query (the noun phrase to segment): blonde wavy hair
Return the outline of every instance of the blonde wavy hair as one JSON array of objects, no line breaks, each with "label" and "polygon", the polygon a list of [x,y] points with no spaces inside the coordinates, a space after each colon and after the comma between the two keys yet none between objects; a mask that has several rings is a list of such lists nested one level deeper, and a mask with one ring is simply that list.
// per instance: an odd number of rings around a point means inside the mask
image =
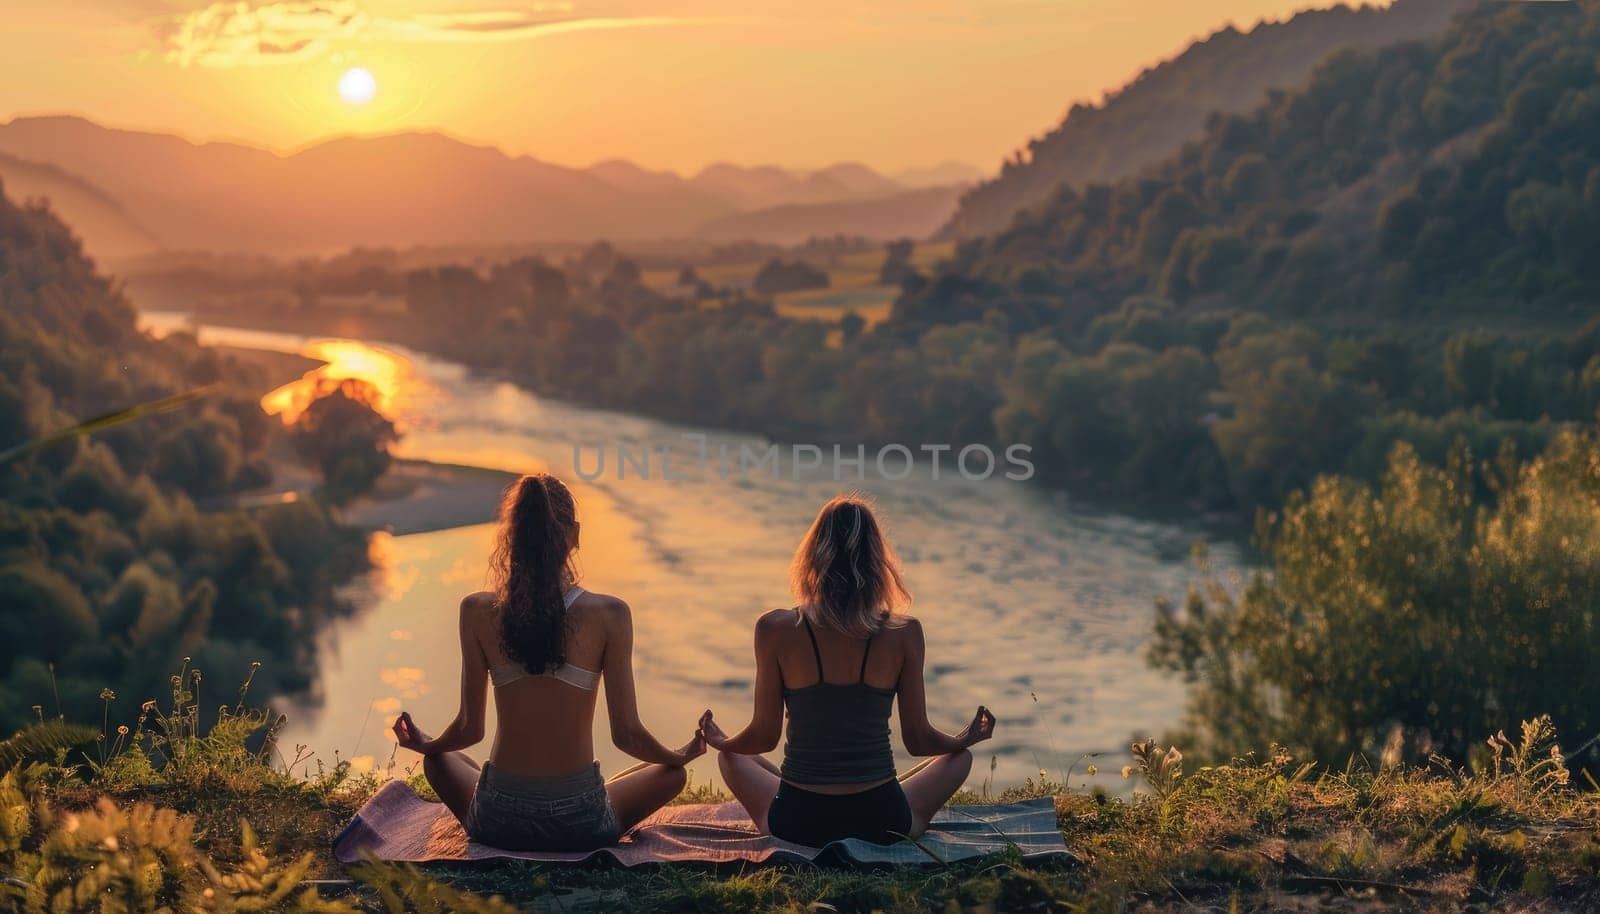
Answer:
[{"label": "blonde wavy hair", "polygon": [[868,637],[885,628],[898,625],[897,613],[911,602],[897,560],[866,497],[853,493],[836,497],[823,506],[796,551],[791,568],[791,589],[802,613],[810,621],[856,637]]}]

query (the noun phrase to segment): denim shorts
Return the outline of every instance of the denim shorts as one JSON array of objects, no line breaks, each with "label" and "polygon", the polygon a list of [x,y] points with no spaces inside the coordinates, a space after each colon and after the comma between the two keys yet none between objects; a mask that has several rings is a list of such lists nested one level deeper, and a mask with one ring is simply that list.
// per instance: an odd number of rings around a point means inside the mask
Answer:
[{"label": "denim shorts", "polygon": [[587,851],[614,844],[622,833],[600,774],[598,761],[575,773],[558,776],[531,776],[508,773],[484,763],[465,827],[473,841],[507,850],[532,851]]}]

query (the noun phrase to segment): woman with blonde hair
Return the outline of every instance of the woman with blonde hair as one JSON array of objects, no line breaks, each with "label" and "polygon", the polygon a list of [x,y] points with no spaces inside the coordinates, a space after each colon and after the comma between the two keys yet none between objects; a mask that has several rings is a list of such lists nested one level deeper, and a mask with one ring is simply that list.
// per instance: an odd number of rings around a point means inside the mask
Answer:
[{"label": "woman with blonde hair", "polygon": [[[502,503],[493,567],[494,590],[467,595],[460,607],[461,692],[459,713],[436,737],[429,737],[403,712],[393,725],[397,744],[422,754],[427,781],[476,841],[511,850],[587,851],[614,843],[619,836],[677,795],[686,784],[685,766],[705,750],[698,732],[677,751],[662,745],[640,721],[632,665],[633,630],[630,607],[615,597],[589,591],[578,585],[571,557],[579,545],[579,526],[572,492],[554,475],[527,475],[509,487]],[[594,754],[593,723],[600,684],[604,682],[612,743],[644,763],[603,781]],[[488,762],[481,767],[462,751],[484,737],[487,690],[493,684],[498,729]]]},{"label": "woman with blonde hair", "polygon": [[[726,736],[707,709],[700,723],[706,745],[719,750],[719,767],[727,785],[762,830],[784,840],[815,847],[851,836],[883,844],[922,833],[937,810],[963,785],[973,763],[969,746],[991,737],[996,718],[982,705],[960,734],[946,735],[927,720],[924,686],[924,638],[920,622],[901,611],[909,602],[897,561],[868,502],[855,495],[834,498],[823,507],[796,552],[791,572],[796,608],[769,611],[756,622],[754,708],[751,723],[735,736]],[[888,719],[898,697],[903,744],[911,756],[935,756],[897,780]],[[777,747],[786,709],[789,726],[781,769],[759,755]]]}]

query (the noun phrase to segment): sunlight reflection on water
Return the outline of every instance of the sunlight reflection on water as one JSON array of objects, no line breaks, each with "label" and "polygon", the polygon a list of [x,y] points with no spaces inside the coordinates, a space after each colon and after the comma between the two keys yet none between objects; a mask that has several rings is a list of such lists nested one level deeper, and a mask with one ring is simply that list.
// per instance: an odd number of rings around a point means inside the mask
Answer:
[{"label": "sunlight reflection on water", "polygon": [[386,415],[394,416],[401,413],[426,414],[415,401],[431,393],[431,384],[411,370],[411,362],[398,354],[357,341],[345,340],[315,340],[300,346],[297,353],[326,363],[308,372],[303,377],[271,391],[262,398],[261,406],[268,414],[278,416],[287,423],[295,420],[318,394],[318,381],[362,380],[371,385],[374,407]]},{"label": "sunlight reflection on water", "polygon": [[[1157,595],[1180,597],[1194,572],[1187,557],[1194,529],[1084,509],[1045,489],[1001,481],[931,480],[924,470],[903,481],[722,480],[713,467],[673,466],[688,479],[576,479],[571,471],[574,443],[583,445],[588,466],[596,443],[687,447],[681,426],[539,398],[512,385],[474,378],[462,367],[393,347],[205,327],[205,341],[335,358],[338,371],[379,384],[385,409],[408,432],[397,450],[403,456],[521,471],[548,468],[572,482],[584,528],[580,562],[586,587],[623,596],[634,608],[640,705],[646,721],[668,745],[687,739],[701,710],[712,706],[728,726],[741,724],[749,712],[751,622],[763,610],[789,604],[786,583],[789,556],[821,502],[845,488],[861,488],[876,497],[897,545],[929,642],[929,705],[939,724],[956,729],[980,702],[991,706],[1001,722],[993,741],[981,747],[974,787],[986,776],[988,755],[997,756],[997,785],[1014,783],[1045,768],[1057,778],[1084,753],[1101,752],[1100,771],[1115,773],[1131,736],[1159,733],[1177,721],[1183,697],[1181,682],[1148,669],[1142,657]],[[403,705],[428,730],[441,728],[455,711],[458,670],[456,607],[463,594],[482,587],[493,530],[482,525],[399,537],[374,536],[376,571],[363,586],[364,611],[325,632],[317,699],[296,704],[284,742],[306,744],[325,758],[375,756],[380,770],[390,759],[388,725]],[[1211,545],[1211,564],[1223,572],[1240,566],[1239,551],[1226,543]],[[596,750],[608,771],[628,764],[602,737]],[[708,432],[711,446],[760,443],[748,436]],[[701,762],[696,777],[708,779],[716,765]],[[1116,774],[1101,774],[1106,787],[1120,787]]]}]

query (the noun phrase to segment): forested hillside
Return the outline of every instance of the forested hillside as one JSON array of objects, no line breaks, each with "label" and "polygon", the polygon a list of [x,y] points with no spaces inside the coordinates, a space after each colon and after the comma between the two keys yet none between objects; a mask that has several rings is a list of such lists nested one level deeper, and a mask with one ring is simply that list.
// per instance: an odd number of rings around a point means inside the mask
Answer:
[{"label": "forested hillside", "polygon": [[[281,429],[259,408],[252,372],[183,336],[154,341],[136,328],[134,310],[110,280],[96,273],[69,230],[46,209],[16,206],[0,194],[0,447],[0,658],[0,730],[8,731],[40,715],[98,719],[103,700],[125,711],[173,690],[166,678],[176,658],[189,653],[212,674],[242,679],[256,660],[268,663],[257,684],[271,694],[309,686],[314,628],[334,609],[331,587],[365,564],[364,536],[335,526],[323,508],[307,500],[249,510],[230,508],[234,493],[264,484],[270,475],[264,451]],[[203,387],[205,394],[169,412],[122,423],[40,448],[23,447],[79,422]],[[208,694],[231,695],[235,682]]]},{"label": "forested hillside", "polygon": [[[1374,55],[1342,52],[1324,64],[1304,90],[1282,95],[1250,114],[1217,118],[1202,138],[1142,177],[1064,191],[1000,235],[963,245],[937,277],[903,296],[884,332],[907,340],[959,324],[993,328],[1015,343],[1012,377],[996,433],[1050,447],[1053,465],[1091,476],[1121,478],[1116,488],[1135,492],[1159,481],[1139,474],[1140,454],[1187,453],[1234,502],[1270,502],[1324,469],[1372,474],[1394,439],[1410,439],[1438,458],[1443,443],[1462,434],[1490,448],[1504,435],[1536,447],[1552,422],[1591,420],[1600,392],[1600,339],[1587,320],[1599,289],[1590,250],[1600,230],[1600,89],[1596,84],[1597,6],[1588,4],[1496,4],[1476,11],[1438,42],[1397,46]],[[1157,382],[1183,398],[1148,396]],[[1202,416],[1208,432],[1192,438]]]},{"label": "forested hillside", "polygon": [[1018,211],[1046,200],[1060,185],[1113,180],[1136,173],[1172,154],[1182,143],[1199,135],[1212,112],[1239,113],[1261,104],[1269,90],[1298,88],[1322,59],[1339,48],[1370,49],[1440,33],[1454,16],[1478,0],[1400,0],[1388,6],[1337,7],[1303,12],[1283,22],[1263,22],[1245,33],[1229,26],[1190,46],[1181,55],[1148,69],[1100,103],[1075,103],[1060,125],[1032,141],[1002,166],[1000,175],[966,193],[944,233],[967,238],[1005,229]]}]

